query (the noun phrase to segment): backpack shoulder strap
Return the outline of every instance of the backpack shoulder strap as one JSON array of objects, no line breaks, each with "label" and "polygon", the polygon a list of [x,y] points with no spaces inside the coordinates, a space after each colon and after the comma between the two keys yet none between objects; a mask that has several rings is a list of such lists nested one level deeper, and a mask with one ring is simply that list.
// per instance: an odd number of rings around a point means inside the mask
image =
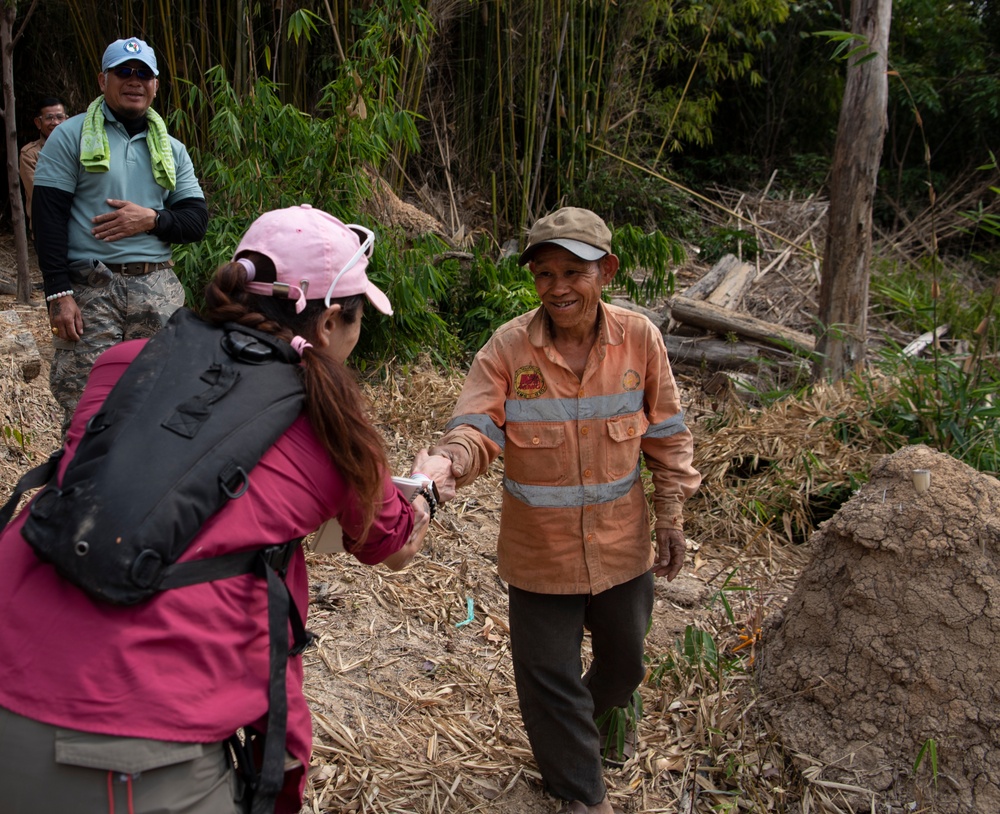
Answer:
[{"label": "backpack shoulder strap", "polygon": [[64,453],[64,448],[60,448],[49,457],[46,461],[23,474],[18,481],[12,494],[0,510],[0,533],[5,529],[19,503],[21,497],[29,490],[41,487],[53,480],[58,469],[58,465]]}]

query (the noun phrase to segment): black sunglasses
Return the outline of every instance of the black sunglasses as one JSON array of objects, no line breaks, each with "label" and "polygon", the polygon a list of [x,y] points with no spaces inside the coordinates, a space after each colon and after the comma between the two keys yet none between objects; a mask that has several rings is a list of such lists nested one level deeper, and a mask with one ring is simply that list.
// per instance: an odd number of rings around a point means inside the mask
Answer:
[{"label": "black sunglasses", "polygon": [[123,80],[128,80],[134,75],[141,81],[149,81],[155,77],[154,72],[148,68],[138,68],[127,66],[118,66],[111,71],[115,76]]}]

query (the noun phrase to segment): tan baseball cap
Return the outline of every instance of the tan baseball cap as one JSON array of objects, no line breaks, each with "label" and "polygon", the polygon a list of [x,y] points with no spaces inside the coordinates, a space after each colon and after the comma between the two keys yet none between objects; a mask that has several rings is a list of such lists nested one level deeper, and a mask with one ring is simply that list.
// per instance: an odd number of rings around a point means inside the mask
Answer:
[{"label": "tan baseball cap", "polygon": [[592,211],[586,209],[573,207],[564,207],[536,221],[529,233],[527,246],[519,258],[519,264],[523,265],[530,261],[535,251],[541,246],[547,244],[557,245],[569,251],[581,259],[589,261],[597,260],[611,253],[611,231],[602,219]]}]

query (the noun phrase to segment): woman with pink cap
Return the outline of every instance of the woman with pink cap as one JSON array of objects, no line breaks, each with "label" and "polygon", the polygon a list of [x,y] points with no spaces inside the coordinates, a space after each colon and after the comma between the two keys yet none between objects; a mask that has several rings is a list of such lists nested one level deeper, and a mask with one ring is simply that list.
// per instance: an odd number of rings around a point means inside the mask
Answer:
[{"label": "woman with pink cap", "polygon": [[[47,811],[212,814],[299,812],[311,747],[311,720],[304,696],[301,656],[290,656],[279,706],[285,706],[286,734],[275,772],[267,779],[267,749],[255,796],[234,769],[230,745],[234,733],[266,732],[280,714],[271,702],[268,605],[260,578],[251,573],[162,591],[137,605],[121,606],[96,601],[35,556],[20,534],[27,510],[9,524],[0,539],[0,731],[0,808],[7,814]],[[365,275],[374,237],[370,230],[345,224],[325,212],[303,205],[264,213],[248,228],[231,261],[220,267],[206,290],[203,320],[216,325],[234,323],[286,341],[299,353],[305,394],[303,411],[255,465],[247,492],[215,513],[202,526],[183,557],[205,558],[284,543],[308,534],[333,517],[343,528],[345,548],[363,562],[401,569],[420,551],[435,501],[427,489],[411,503],[393,484],[381,437],[367,419],[362,392],[344,363],[358,340],[366,302],[385,315],[393,313],[388,299]],[[98,358],[67,435],[64,457],[72,459],[88,422],[147,340],[137,340],[115,346]],[[297,613],[305,619],[308,601],[308,578],[302,548],[295,548],[285,571],[285,582]],[[443,499],[455,495],[449,461],[420,452],[414,465],[436,482]]]}]

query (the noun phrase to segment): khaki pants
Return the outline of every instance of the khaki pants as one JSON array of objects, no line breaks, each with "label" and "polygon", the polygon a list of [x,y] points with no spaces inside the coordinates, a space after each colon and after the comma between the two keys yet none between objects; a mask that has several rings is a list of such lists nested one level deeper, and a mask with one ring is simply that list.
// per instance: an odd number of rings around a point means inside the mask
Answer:
[{"label": "khaki pants", "polygon": [[5,814],[107,814],[112,811],[139,814],[240,814],[242,809],[234,799],[237,793],[237,780],[222,743],[206,744],[179,743],[130,738],[110,737],[57,728],[28,719],[0,708],[0,810]]}]

